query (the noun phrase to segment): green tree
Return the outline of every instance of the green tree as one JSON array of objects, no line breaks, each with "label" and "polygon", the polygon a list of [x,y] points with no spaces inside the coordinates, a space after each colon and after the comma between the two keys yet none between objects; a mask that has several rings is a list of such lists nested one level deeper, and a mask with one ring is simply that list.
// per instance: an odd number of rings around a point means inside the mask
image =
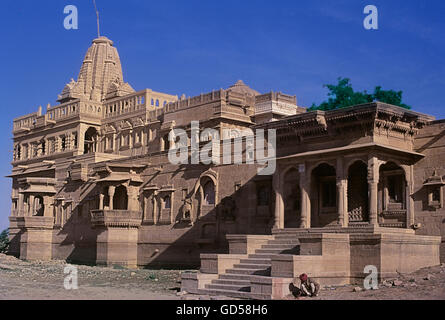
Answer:
[{"label": "green tree", "polygon": [[6,229],[0,233],[0,253],[4,253],[8,250],[9,244],[9,229]]},{"label": "green tree", "polygon": [[337,85],[324,85],[329,91],[328,96],[328,100],[319,105],[313,104],[309,111],[320,110],[325,111],[346,108],[346,107],[378,101],[402,107],[408,109],[412,108],[402,102],[402,91],[382,90],[381,86],[376,87],[373,94],[369,94],[366,90],[363,92],[355,92],[353,89],[349,79],[339,77]]}]

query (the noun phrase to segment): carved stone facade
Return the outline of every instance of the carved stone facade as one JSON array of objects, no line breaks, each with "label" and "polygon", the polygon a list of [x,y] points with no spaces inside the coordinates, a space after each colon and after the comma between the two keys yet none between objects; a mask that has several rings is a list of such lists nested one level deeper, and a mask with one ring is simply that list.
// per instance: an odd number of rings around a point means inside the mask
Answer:
[{"label": "carved stone facade", "polygon": [[[136,92],[123,79],[119,56],[111,40],[102,37],[94,41],[85,58],[77,81],[70,82],[59,97],[60,104],[13,120],[14,148],[12,177],[12,208],[10,220],[11,252],[24,259],[66,259],[70,261],[129,266],[170,265],[199,266],[201,254],[226,253],[231,239],[241,240],[233,235],[252,235],[246,242],[263,245],[287,229],[297,233],[301,244],[307,240],[300,232],[366,234],[368,238],[386,234],[409,234],[415,244],[416,235],[444,236],[445,124],[430,116],[380,103],[374,103],[328,112],[308,112],[297,105],[296,97],[274,92],[261,94],[239,81],[231,87],[189,98],[156,92],[148,89]],[[277,168],[273,176],[258,176],[259,164],[175,165],[168,160],[168,150],[177,147],[169,132],[175,128],[185,129],[189,140],[208,128],[217,130],[223,139],[233,142],[246,129],[275,129],[277,134]],[[430,246],[434,262],[434,248],[439,248],[440,240],[426,237],[418,241]],[[337,240],[360,251],[359,237]],[[245,163],[249,156],[245,143],[240,153]],[[335,236],[313,237],[329,244]],[[200,132],[193,132],[192,121],[200,121]],[[442,241],[441,254],[443,261],[445,248]],[[292,263],[283,258],[279,265]]]}]

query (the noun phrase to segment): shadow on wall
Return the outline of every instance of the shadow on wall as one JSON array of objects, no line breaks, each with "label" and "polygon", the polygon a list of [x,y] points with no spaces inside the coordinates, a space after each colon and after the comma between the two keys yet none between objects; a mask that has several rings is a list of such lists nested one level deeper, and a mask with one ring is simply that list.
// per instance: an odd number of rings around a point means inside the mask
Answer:
[{"label": "shadow on wall", "polygon": [[[149,268],[198,268],[200,264],[200,253],[213,253],[224,254],[228,253],[228,243],[226,239],[226,234],[270,234],[273,224],[273,212],[275,196],[272,187],[272,177],[255,177],[243,185],[239,185],[233,193],[224,195],[218,200],[215,196],[217,191],[214,185],[209,185],[209,181],[203,181],[202,187],[188,193],[186,197],[192,199],[193,203],[189,208],[185,204],[174,210],[174,224],[156,224],[144,222],[139,230],[138,255],[138,266]],[[72,182],[66,185],[62,192],[68,193],[80,191],[82,201],[77,204],[55,200],[54,209],[54,218],[55,226],[53,234],[52,259],[65,260],[70,263],[92,265],[96,264],[98,230],[92,228],[90,211],[99,209],[99,188],[92,181],[85,184]],[[177,170],[184,175],[180,179],[197,181],[204,170],[200,165],[199,170]],[[11,253],[19,258],[20,250],[20,239],[23,231],[21,230],[13,238],[11,242]],[[258,186],[267,186],[268,192],[261,188],[261,207],[252,206],[253,202],[257,203],[257,185]],[[145,234],[158,234],[147,241],[143,240]],[[256,191],[252,197],[252,186]]]},{"label": "shadow on wall", "polygon": [[[191,201],[183,201],[183,205],[177,211],[175,208],[175,223],[171,225],[152,225],[143,224],[140,233],[155,232],[170,233],[178,236],[169,244],[158,243],[139,243],[138,248],[139,265],[148,268],[200,268],[200,254],[207,253],[227,254],[229,249],[226,234],[270,234],[274,221],[273,217],[274,199],[272,188],[272,177],[255,177],[239,187],[231,194],[218,193],[221,197],[216,203],[212,201],[216,196],[210,194],[214,189],[209,185],[210,181],[203,178],[201,187],[188,193],[185,198]],[[256,188],[260,185],[266,185],[270,188],[268,194],[262,202],[263,207],[252,206],[253,201],[257,204],[258,188],[252,198],[252,187]],[[174,176],[183,171],[182,179],[198,181],[202,173],[206,171],[201,166],[199,170],[184,170],[178,169]],[[263,210],[266,205],[268,210]]]}]

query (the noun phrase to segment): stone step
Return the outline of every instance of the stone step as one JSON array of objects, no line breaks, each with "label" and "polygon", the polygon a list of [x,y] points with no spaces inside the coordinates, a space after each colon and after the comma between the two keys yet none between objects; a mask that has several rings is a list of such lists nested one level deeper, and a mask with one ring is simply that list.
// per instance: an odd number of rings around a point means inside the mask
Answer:
[{"label": "stone step", "polygon": [[276,249],[277,248],[273,249],[258,249],[254,252],[257,254],[273,254],[277,255],[283,252],[285,250],[281,249]]},{"label": "stone step", "polygon": [[218,296],[222,296],[234,298],[245,299],[250,299],[251,297],[251,293],[249,292],[235,291],[231,290],[213,289],[199,289],[197,294],[203,295]]},{"label": "stone step", "polygon": [[278,254],[264,253],[255,253],[257,254],[252,254],[248,255],[248,259],[268,259],[270,260]]},{"label": "stone step", "polygon": [[236,274],[251,275],[255,275],[270,276],[271,269],[230,269],[226,271],[226,274]]},{"label": "stone step", "polygon": [[[222,274],[220,275],[218,280],[231,280],[246,281],[250,281],[251,276],[247,274],[231,274],[225,273],[227,274]],[[218,281],[217,280],[213,280],[216,281]]]},{"label": "stone step", "polygon": [[251,286],[251,284],[250,280],[245,280],[227,279],[220,279],[213,280],[211,284],[218,284],[233,285],[237,285],[247,287],[247,286]]},{"label": "stone step", "polygon": [[259,258],[247,258],[249,259],[244,259],[240,260],[240,263],[245,264],[245,263],[250,264],[271,264],[271,259],[269,258],[257,259]]},{"label": "stone step", "polygon": [[260,248],[265,249],[280,249],[287,250],[292,249],[298,247],[299,247],[299,245],[289,244],[291,245],[277,244],[266,244],[268,245],[264,245]]},{"label": "stone step", "polygon": [[266,269],[271,267],[271,264],[259,264],[243,263],[239,263],[241,264],[236,264],[235,263],[234,268],[239,269]]},{"label": "stone step", "polygon": [[213,290],[211,289],[234,291],[249,292],[251,291],[251,287],[250,284],[246,286],[239,285],[223,284],[215,284],[211,283],[213,284],[208,284],[204,287],[207,289]]},{"label": "stone step", "polygon": [[272,240],[268,241],[268,244],[275,244],[292,245],[299,245],[300,243],[301,242],[297,239],[275,239],[277,240]]}]

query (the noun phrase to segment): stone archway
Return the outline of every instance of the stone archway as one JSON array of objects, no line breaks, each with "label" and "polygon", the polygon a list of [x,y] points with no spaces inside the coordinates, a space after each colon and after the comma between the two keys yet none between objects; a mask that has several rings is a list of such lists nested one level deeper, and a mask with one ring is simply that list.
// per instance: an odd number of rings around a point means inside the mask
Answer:
[{"label": "stone archway", "polygon": [[326,163],[322,163],[315,168],[312,172],[311,183],[311,227],[325,227],[332,224],[337,224],[338,218],[337,201],[336,168]]},{"label": "stone archway", "polygon": [[360,161],[356,161],[349,167],[348,174],[348,186],[347,190],[349,223],[369,222],[368,195],[368,170],[367,166],[364,162]]},{"label": "stone archway", "polygon": [[283,181],[283,190],[284,212],[284,228],[299,228],[301,224],[301,194],[299,186],[299,173],[297,169],[291,168],[285,173]]}]

